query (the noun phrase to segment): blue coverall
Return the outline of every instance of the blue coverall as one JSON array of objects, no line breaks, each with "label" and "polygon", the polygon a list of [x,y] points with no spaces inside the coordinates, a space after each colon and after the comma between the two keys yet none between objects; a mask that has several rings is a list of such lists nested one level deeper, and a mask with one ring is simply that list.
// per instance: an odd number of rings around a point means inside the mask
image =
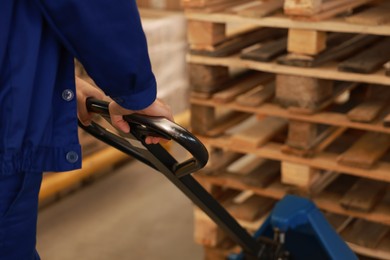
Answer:
[{"label": "blue coverall", "polygon": [[78,59],[101,89],[123,107],[134,110],[142,109],[150,105],[156,98],[156,81],[152,72],[145,38],[135,0],[0,0],[0,260],[15,259],[39,259],[35,249],[36,237],[37,199],[43,171],[66,171],[81,167],[81,151],[77,134],[77,112],[75,92],[74,58]]}]

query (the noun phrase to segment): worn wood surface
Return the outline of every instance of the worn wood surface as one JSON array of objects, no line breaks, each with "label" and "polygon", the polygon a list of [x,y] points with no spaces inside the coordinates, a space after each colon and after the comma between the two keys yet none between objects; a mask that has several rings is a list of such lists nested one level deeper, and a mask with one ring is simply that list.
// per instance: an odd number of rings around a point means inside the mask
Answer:
[{"label": "worn wood surface", "polygon": [[275,83],[271,82],[264,85],[260,85],[255,87],[247,92],[240,95],[236,98],[236,102],[241,105],[246,106],[256,107],[273,98],[275,94]]},{"label": "worn wood surface", "polygon": [[345,19],[347,22],[352,23],[366,25],[379,25],[383,24],[388,23],[390,22],[390,8],[386,5],[378,5],[376,6],[375,6],[347,17]]},{"label": "worn wood surface", "polygon": [[277,101],[281,106],[285,107],[289,107],[293,106],[302,108],[315,109],[325,100],[330,97],[333,93],[333,81],[307,77],[294,76],[292,75],[278,74],[276,78],[276,93],[275,97]]},{"label": "worn wood surface", "polygon": [[269,15],[282,8],[283,6],[284,0],[273,0],[271,1],[254,1],[238,6],[232,10],[230,10],[239,15],[249,17],[257,17],[255,18],[263,17]]},{"label": "worn wood surface", "polygon": [[213,66],[197,64],[189,64],[189,78],[192,91],[196,92],[205,93],[209,93],[211,94],[225,87],[227,82],[230,80],[229,71],[228,67],[224,66]]},{"label": "worn wood surface", "polygon": [[381,68],[390,58],[389,45],[390,47],[390,38],[387,38],[371,46],[367,49],[348,59],[342,62],[338,66],[338,68],[343,71],[353,72],[360,73],[371,73]]},{"label": "worn wood surface", "polygon": [[267,83],[273,79],[273,75],[270,74],[254,72],[255,73],[247,73],[241,76],[237,81],[233,81],[230,87],[216,93],[211,98],[216,102],[220,103],[224,103],[229,102],[233,100],[239,95],[247,91],[252,89],[256,86]]},{"label": "worn wood surface", "polygon": [[364,179],[362,178],[357,181],[348,191],[343,197],[340,201],[340,204],[346,209],[362,211],[368,212],[372,210],[383,197],[388,187],[388,183],[372,180]]},{"label": "worn wood surface", "polygon": [[257,28],[231,37],[227,37],[224,41],[211,47],[210,49],[204,50],[191,49],[190,51],[192,54],[196,54],[215,57],[222,57],[231,55],[240,52],[244,48],[262,41],[278,38],[286,34],[284,29],[268,28]]},{"label": "worn wood surface", "polygon": [[330,61],[335,61],[344,59],[352,55],[382,38],[376,35],[368,35],[360,34],[356,35],[344,34],[334,34],[328,38],[330,38],[327,44],[327,49],[321,53],[313,57],[309,56],[305,56],[293,54],[278,58],[278,63],[288,65],[302,67],[315,67],[320,66]]},{"label": "worn wood surface", "polygon": [[319,170],[303,164],[292,163],[290,162],[282,161],[281,164],[281,171],[282,175],[281,179],[282,183],[296,186],[308,189],[311,184],[320,176]]},{"label": "worn wood surface", "polygon": [[260,146],[264,144],[270,140],[284,129],[287,127],[287,120],[280,118],[268,117],[263,120],[259,120],[255,117],[252,117],[243,124],[229,131],[232,135],[230,139],[231,145],[236,146],[255,148]]},{"label": "worn wood surface", "polygon": [[192,48],[200,49],[217,44],[223,41],[226,37],[225,32],[226,24],[222,23],[215,23],[200,21],[192,20],[187,21],[187,37],[188,41]]},{"label": "worn wood surface", "polygon": [[390,146],[390,135],[386,134],[372,132],[368,132],[363,135],[359,140],[346,151],[338,157],[337,161],[341,164],[348,165],[354,167],[366,168],[367,169],[372,167],[388,150]]},{"label": "worn wood surface", "polygon": [[369,123],[370,122],[377,118],[381,111],[388,106],[388,101],[384,100],[372,99],[374,100],[368,100],[362,103],[355,107],[346,114],[348,119],[352,120],[353,121]]},{"label": "worn wood surface", "polygon": [[389,231],[389,227],[384,225],[367,221],[361,219],[357,219],[356,221],[341,233],[342,237],[347,241],[355,244],[370,248],[375,248],[386,235]]},{"label": "worn wood surface", "polygon": [[245,50],[241,53],[241,58],[244,59],[259,61],[270,61],[280,55],[284,54],[287,50],[287,38],[281,38],[259,45],[261,46],[254,46],[254,48],[252,48]]}]

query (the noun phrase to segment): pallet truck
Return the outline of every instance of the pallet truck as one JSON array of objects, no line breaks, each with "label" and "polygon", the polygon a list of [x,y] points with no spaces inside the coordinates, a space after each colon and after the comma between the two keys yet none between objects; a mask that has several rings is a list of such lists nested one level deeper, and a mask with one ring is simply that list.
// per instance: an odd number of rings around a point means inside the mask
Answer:
[{"label": "pallet truck", "polygon": [[[118,135],[93,122],[87,127],[78,122],[80,127],[98,139],[140,161],[160,172],[187,196],[191,201],[208,215],[214,222],[242,248],[242,253],[229,255],[228,260],[285,260],[289,259],[306,260],[320,260],[324,259],[351,260],[359,259],[333,229],[320,211],[310,200],[292,195],[287,195],[277,203],[266,220],[253,236],[248,233],[191,175],[205,166],[208,160],[208,153],[205,147],[197,138],[184,128],[164,118],[134,114],[123,116],[130,126],[130,133],[126,134],[122,133]],[[144,140],[146,136],[156,136],[175,141],[191,154],[192,158],[179,163],[161,144],[147,145]],[[88,98],[87,103],[87,110],[98,114],[110,122],[107,102]]]}]

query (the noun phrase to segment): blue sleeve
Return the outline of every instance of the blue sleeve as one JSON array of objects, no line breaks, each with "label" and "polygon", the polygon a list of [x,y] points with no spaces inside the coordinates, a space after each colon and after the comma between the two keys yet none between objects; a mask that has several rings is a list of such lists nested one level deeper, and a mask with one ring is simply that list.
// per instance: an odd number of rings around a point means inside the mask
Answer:
[{"label": "blue sleeve", "polygon": [[65,47],[83,64],[86,70],[100,88],[122,106],[129,109],[137,110],[145,108],[151,104],[156,98],[156,81],[151,68],[145,35],[143,31],[137,6],[135,0],[117,0],[113,1],[105,0],[36,0],[40,6],[46,20],[60,38]]}]

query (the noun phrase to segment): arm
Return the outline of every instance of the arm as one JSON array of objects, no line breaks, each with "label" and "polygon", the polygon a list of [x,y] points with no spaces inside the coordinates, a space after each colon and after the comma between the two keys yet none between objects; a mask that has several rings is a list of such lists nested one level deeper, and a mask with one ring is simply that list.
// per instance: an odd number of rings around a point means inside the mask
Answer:
[{"label": "arm", "polygon": [[146,41],[135,0],[118,0],[114,2],[105,0],[83,1],[77,0],[35,0],[40,7],[44,16],[63,44],[84,66],[86,70],[100,88],[117,103],[109,106],[114,119],[113,123],[121,130],[128,131],[128,127],[124,126],[121,115],[131,113],[136,111],[145,114],[163,116],[172,119],[170,111],[166,106],[156,99],[156,82],[152,72],[148,54]]}]

